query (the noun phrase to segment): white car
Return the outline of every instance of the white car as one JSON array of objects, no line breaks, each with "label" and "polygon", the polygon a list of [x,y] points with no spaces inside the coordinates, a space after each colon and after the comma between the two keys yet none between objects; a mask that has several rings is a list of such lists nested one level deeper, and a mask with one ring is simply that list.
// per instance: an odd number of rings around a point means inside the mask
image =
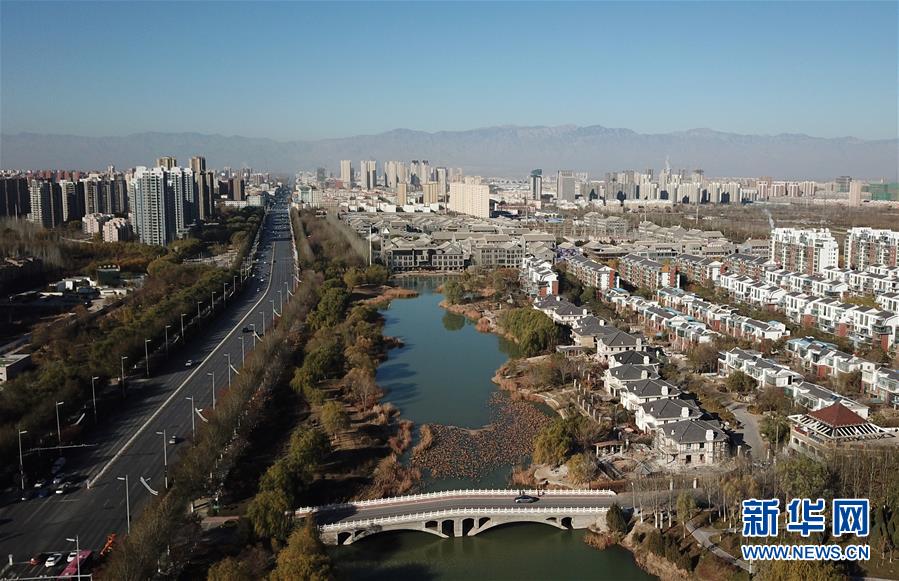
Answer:
[{"label": "white car", "polygon": [[52,553],[46,560],[44,564],[45,567],[51,567],[55,566],[61,562],[64,556],[60,553]]},{"label": "white car", "polygon": [[67,555],[66,560],[67,563],[71,563],[75,559],[77,555],[76,551],[72,551]]},{"label": "white car", "polygon": [[192,367],[194,363],[195,362],[191,359],[190,359],[186,361],[185,366],[186,367]]}]

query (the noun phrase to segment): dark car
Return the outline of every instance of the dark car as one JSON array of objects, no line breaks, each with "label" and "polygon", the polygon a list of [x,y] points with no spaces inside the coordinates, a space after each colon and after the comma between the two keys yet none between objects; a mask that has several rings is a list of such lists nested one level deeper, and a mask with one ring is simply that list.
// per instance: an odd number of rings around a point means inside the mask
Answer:
[{"label": "dark car", "polygon": [[514,498],[514,503],[533,503],[538,501],[539,499],[536,497],[528,495],[520,495]]},{"label": "dark car", "polygon": [[243,333],[248,333],[252,332],[252,328],[248,326],[244,326],[242,330]]}]

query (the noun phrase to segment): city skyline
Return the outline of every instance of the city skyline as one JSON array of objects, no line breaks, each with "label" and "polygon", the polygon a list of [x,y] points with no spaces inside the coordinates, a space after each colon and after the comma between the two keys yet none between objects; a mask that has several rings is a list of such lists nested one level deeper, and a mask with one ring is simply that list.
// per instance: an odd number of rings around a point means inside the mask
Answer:
[{"label": "city skyline", "polygon": [[[179,3],[164,43],[129,24],[172,4],[48,3],[2,2],[2,104],[0,118],[4,134],[27,132],[92,136],[123,135],[148,131],[184,131],[289,140],[310,140],[374,134],[403,127],[432,132],[509,125],[597,125],[628,128],[641,133],[667,133],[707,127],[729,133],[775,135],[797,133],[829,138],[894,139],[896,134],[896,3],[647,3],[521,4],[513,11],[501,3],[477,4],[477,15],[467,3],[377,4],[264,3],[256,4]],[[191,65],[191,82],[176,91],[162,91],[145,68],[152,64]],[[865,34],[847,34],[846,42],[802,42],[784,31],[840,31],[849,22],[864,24]],[[30,23],[39,20],[50,38],[78,29],[78,42],[34,44],[28,40]],[[105,91],[84,81],[99,70],[117,76],[117,91]],[[50,77],[57,86],[82,87],[59,99],[55,91],[42,89]],[[238,42],[222,31],[246,31],[253,42]],[[856,107],[844,92],[862,91],[865,107]],[[578,35],[574,23],[607,23]],[[193,22],[205,21],[210,34],[198,34]],[[343,26],[296,26],[303,23],[338,22]]]}]

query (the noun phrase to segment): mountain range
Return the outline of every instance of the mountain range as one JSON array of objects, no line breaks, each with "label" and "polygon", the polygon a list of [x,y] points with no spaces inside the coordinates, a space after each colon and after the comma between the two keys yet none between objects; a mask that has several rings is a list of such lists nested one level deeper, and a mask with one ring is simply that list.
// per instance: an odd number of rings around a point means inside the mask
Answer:
[{"label": "mountain range", "polygon": [[467,175],[522,177],[535,168],[543,168],[546,174],[562,168],[588,172],[592,176],[600,176],[607,171],[664,167],[667,158],[673,169],[704,169],[707,176],[770,176],[786,179],[829,179],[841,175],[896,181],[899,156],[899,139],[865,140],[852,137],[822,138],[802,134],[748,135],[698,129],[668,133],[642,134],[629,129],[565,125],[561,126],[500,126],[459,131],[427,132],[400,128],[380,134],[315,140],[278,141],[270,139],[212,134],[147,132],[115,137],[93,137],[28,133],[0,134],[0,167],[7,169],[67,168],[82,169],[151,165],[158,156],[173,155],[185,166],[190,156],[205,155],[209,167],[247,167],[286,173],[323,166],[336,173],[340,159],[352,159],[356,169],[361,159],[390,160],[428,159],[432,165],[462,167]]}]

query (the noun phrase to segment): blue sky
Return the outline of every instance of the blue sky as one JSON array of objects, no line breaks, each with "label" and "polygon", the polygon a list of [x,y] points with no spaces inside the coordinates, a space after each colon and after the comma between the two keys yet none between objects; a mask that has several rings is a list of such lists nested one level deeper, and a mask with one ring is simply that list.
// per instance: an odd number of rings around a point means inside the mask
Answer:
[{"label": "blue sky", "polygon": [[3,133],[29,132],[116,136],[141,131],[188,131],[283,139],[307,139],[376,133],[400,127],[432,131],[503,125],[596,124],[652,133],[703,127],[742,133],[803,133],[828,137],[895,138],[897,134],[897,2],[777,2],[479,3],[121,2],[3,2],[0,6],[0,121]]}]

